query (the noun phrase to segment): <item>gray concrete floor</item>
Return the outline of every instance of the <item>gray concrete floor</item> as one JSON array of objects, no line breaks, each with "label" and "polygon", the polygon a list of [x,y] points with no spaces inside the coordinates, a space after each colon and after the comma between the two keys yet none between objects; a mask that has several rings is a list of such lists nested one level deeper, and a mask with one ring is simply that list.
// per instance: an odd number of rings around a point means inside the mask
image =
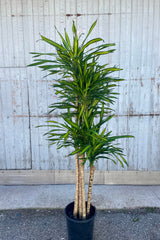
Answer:
[{"label": "gray concrete floor", "polygon": [[[39,208],[63,208],[70,202],[74,200],[74,195],[75,185],[48,185],[24,186],[20,186],[0,186],[0,210],[11,209]],[[98,185],[94,185],[93,187],[92,204],[96,206],[97,209],[130,209],[148,207],[156,207],[160,208],[160,186],[124,186]]]},{"label": "gray concrete floor", "polygon": [[[17,209],[15,210],[4,210],[0,211],[0,240],[63,240],[67,240],[67,230],[66,221],[63,209],[25,209],[21,210]],[[160,240],[160,209],[146,208],[145,209],[127,210],[98,210],[95,218],[94,235],[94,240]]]},{"label": "gray concrete floor", "polygon": [[[0,186],[0,240],[67,240],[67,229],[64,211],[65,206],[74,199],[74,185],[41,185],[39,186]],[[93,191],[92,202],[97,208],[97,214],[95,219],[94,240],[160,240],[160,186],[118,186],[94,185]]]}]

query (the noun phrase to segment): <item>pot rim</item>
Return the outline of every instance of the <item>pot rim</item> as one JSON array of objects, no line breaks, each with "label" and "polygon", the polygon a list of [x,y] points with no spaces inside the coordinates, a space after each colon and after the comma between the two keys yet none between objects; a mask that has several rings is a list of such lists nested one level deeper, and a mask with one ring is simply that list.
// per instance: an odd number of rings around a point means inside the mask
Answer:
[{"label": "pot rim", "polygon": [[65,208],[65,214],[67,219],[73,222],[80,223],[82,224],[85,223],[92,221],[93,217],[94,219],[96,215],[96,207],[92,205],[92,207],[93,207],[95,211],[93,216],[88,219],[83,219],[85,220],[81,219],[83,220],[78,219],[74,219],[68,216],[67,213],[67,207],[72,204],[74,204],[74,202],[72,202],[68,204]]}]

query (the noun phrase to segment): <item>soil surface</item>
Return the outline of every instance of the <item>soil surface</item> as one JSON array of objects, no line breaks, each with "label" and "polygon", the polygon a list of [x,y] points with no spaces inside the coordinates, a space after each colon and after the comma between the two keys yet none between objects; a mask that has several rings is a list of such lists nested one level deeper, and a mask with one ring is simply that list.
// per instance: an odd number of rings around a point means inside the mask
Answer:
[{"label": "soil surface", "polygon": [[[0,240],[67,240],[67,232],[66,221],[63,209],[26,209],[24,210],[6,210],[0,211]],[[127,210],[103,210],[97,211],[95,222],[94,235],[94,240],[160,240],[160,209],[152,208],[144,208],[146,209]]]}]

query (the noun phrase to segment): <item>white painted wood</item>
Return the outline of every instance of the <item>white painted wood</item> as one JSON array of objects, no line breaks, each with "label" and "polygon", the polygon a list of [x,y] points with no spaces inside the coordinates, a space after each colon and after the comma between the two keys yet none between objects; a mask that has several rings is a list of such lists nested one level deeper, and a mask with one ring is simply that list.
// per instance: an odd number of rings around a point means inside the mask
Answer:
[{"label": "white painted wood", "polygon": [[[159,106],[159,86],[160,82],[159,78],[145,79],[140,78],[140,79],[131,80],[127,80],[123,82],[120,83],[119,92],[120,90],[119,101],[119,115],[150,115],[159,114],[160,107]],[[123,104],[120,103],[122,102]]]},{"label": "white painted wood", "polygon": [[[56,150],[56,145],[49,146],[49,144],[47,140],[46,141],[47,137],[44,137],[43,134],[48,131],[48,127],[34,128],[38,125],[46,124],[47,119],[46,117],[40,118],[35,117],[31,117],[31,135],[33,143],[32,146],[32,168],[35,169],[57,169],[55,170],[62,169],[66,170],[69,169],[74,169],[74,158],[68,157],[68,155],[71,151],[71,149]],[[39,135],[39,138],[37,138],[37,135]]]},{"label": "white painted wood", "polygon": [[28,99],[26,81],[26,69],[19,69],[11,68],[7,69],[7,68],[2,69],[1,67],[1,73],[3,72],[1,79],[1,123],[3,128],[1,141],[3,142],[3,146],[2,155],[0,155],[0,169],[20,169],[31,168],[31,162],[30,143],[29,139],[30,139],[29,127],[28,108]]},{"label": "white painted wood", "polygon": [[[160,132],[160,66],[159,62],[160,56],[160,4],[159,0],[98,0],[81,0],[77,1],[71,0],[0,0],[0,7],[0,118],[0,169],[26,169],[31,168],[35,170],[47,170],[51,169],[60,170],[74,170],[74,158],[69,158],[65,157],[69,152],[69,150],[57,151],[55,146],[49,146],[43,135],[44,129],[34,127],[40,124],[44,124],[47,119],[48,105],[58,100],[54,93],[52,86],[54,79],[50,76],[44,79],[44,74],[37,68],[26,68],[26,65],[32,62],[30,51],[49,52],[55,50],[51,47],[40,40],[40,33],[59,42],[60,39],[54,28],[54,24],[62,34],[64,27],[71,34],[71,27],[73,19],[77,26],[79,33],[82,32],[86,33],[93,22],[98,19],[97,25],[89,39],[98,35],[104,38],[105,42],[116,42],[116,52],[106,57],[102,58],[101,62],[108,62],[112,65],[120,66],[124,70],[114,75],[125,79],[118,88],[120,94],[115,105],[115,117],[112,123],[109,123],[108,129],[113,129],[113,134],[132,134],[136,138],[120,141],[125,150],[126,158],[129,163],[129,168],[126,167],[123,172],[134,170],[139,171],[156,171],[160,170],[160,142],[159,138]],[[121,171],[121,165],[114,166],[111,162],[100,160],[96,164],[96,169],[100,171],[106,170]],[[56,112],[53,117],[57,121]],[[57,174],[57,181],[59,182]]]}]

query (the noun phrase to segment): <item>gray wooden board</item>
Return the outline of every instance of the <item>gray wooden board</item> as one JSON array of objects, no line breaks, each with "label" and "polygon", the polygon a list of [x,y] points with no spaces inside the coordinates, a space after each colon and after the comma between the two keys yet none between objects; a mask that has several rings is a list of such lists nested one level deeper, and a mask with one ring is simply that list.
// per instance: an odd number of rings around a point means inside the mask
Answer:
[{"label": "gray wooden board", "polygon": [[[27,170],[29,171],[21,170],[11,170],[7,171],[0,171],[0,185],[26,185],[49,184],[74,184],[75,182],[75,171],[71,170]],[[104,184],[129,185],[127,184],[134,185],[160,185],[160,171],[104,171],[95,171],[94,182],[94,184]],[[85,183],[88,183],[89,176],[89,172],[85,170]]]}]

